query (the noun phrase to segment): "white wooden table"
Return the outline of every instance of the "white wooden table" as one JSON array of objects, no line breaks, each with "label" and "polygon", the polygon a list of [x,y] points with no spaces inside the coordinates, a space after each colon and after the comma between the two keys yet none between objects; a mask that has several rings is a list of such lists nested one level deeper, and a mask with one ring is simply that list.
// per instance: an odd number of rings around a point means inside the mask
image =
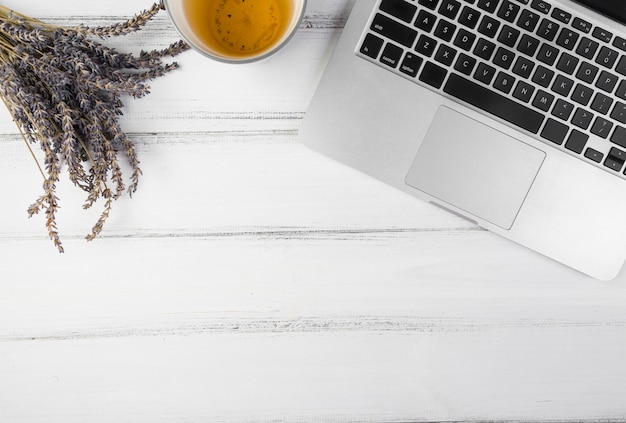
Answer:
[{"label": "white wooden table", "polygon": [[[179,58],[182,69],[154,83],[148,98],[126,101],[124,127],[138,145],[144,176],[136,196],[118,201],[101,237],[90,244],[83,240],[98,215],[81,210],[83,196],[67,181],[60,185],[61,206],[59,226],[67,253],[59,255],[46,237],[43,218],[26,219],[26,208],[40,193],[42,179],[4,108],[0,119],[0,422],[127,422],[517,420],[626,419],[626,273],[609,283],[595,281],[307,150],[298,143],[298,127],[354,0],[311,0],[302,28],[287,48],[266,63],[236,67],[212,62],[191,51]],[[3,4],[54,23],[99,25],[122,20],[152,5],[142,0],[111,0],[107,2],[4,0]],[[126,52],[163,47],[178,37],[163,12],[143,32],[110,43]]]}]

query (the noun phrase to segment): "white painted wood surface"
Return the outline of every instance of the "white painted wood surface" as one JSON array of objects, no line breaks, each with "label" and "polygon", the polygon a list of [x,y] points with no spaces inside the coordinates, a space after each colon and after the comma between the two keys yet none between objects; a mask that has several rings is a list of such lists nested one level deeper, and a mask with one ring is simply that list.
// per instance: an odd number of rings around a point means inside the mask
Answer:
[{"label": "white painted wood surface", "polygon": [[[67,253],[59,255],[45,235],[42,218],[27,219],[25,209],[40,194],[41,178],[5,110],[0,117],[0,422],[151,422],[505,420],[626,420],[626,274],[608,283],[595,281],[319,156],[298,145],[297,129],[350,8],[351,0],[311,0],[301,30],[285,50],[266,63],[237,67],[214,63],[190,51],[179,59],[182,69],[154,83],[151,96],[127,103],[124,125],[137,144],[145,176],[135,197],[119,200],[101,238],[89,244],[83,240],[96,216],[81,211],[82,196],[65,182],[60,188],[62,210],[58,221]],[[98,24],[120,20],[150,6],[142,0],[112,0],[108,2],[4,0],[5,5],[52,22]],[[164,46],[178,37],[163,13],[141,33],[114,42],[128,52]]]}]

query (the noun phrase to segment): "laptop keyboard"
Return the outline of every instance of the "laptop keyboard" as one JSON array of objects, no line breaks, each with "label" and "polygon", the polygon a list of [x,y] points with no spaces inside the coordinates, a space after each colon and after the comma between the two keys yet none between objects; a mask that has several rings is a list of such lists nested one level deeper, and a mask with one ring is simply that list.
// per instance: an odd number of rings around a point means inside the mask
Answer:
[{"label": "laptop keyboard", "polygon": [[503,120],[540,140],[620,177],[626,177],[626,36],[614,34],[570,10],[540,0],[379,0],[357,47],[358,55],[410,80],[463,102]]}]

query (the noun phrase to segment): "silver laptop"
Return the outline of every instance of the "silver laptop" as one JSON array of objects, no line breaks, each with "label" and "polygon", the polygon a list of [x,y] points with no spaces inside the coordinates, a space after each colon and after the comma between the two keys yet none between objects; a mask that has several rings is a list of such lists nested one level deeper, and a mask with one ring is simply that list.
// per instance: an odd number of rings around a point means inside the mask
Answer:
[{"label": "silver laptop", "polygon": [[312,149],[347,164],[412,195],[467,218],[477,224],[598,279],[609,280],[617,276],[626,258],[626,5],[623,0],[583,0],[357,0],[301,127],[301,141]]}]

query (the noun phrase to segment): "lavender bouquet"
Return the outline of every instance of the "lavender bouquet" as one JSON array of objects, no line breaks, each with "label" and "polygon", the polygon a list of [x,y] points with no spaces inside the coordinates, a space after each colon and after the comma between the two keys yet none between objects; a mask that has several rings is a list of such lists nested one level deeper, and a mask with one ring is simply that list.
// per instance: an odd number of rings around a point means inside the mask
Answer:
[{"label": "lavender bouquet", "polygon": [[[103,210],[87,239],[92,240],[101,232],[113,204],[125,191],[131,195],[136,191],[141,172],[134,146],[121,127],[118,119],[122,112],[122,96],[138,98],[149,93],[148,81],[161,76],[178,67],[177,63],[164,64],[163,59],[181,53],[189,47],[181,40],[162,50],[142,52],[138,55],[120,53],[101,44],[98,40],[127,34],[139,30],[164,7],[162,1],[127,21],[107,27],[66,27],[51,25],[0,6],[0,94],[28,147],[38,144],[43,152],[44,164],[38,165],[43,177],[43,193],[28,209],[29,217],[45,211],[47,234],[61,253],[63,249],[57,228],[56,219],[59,200],[55,192],[63,168],[67,169],[71,181],[88,195],[82,208],[91,208],[100,198],[104,203]],[[126,186],[120,160],[127,161],[131,173]]]}]

